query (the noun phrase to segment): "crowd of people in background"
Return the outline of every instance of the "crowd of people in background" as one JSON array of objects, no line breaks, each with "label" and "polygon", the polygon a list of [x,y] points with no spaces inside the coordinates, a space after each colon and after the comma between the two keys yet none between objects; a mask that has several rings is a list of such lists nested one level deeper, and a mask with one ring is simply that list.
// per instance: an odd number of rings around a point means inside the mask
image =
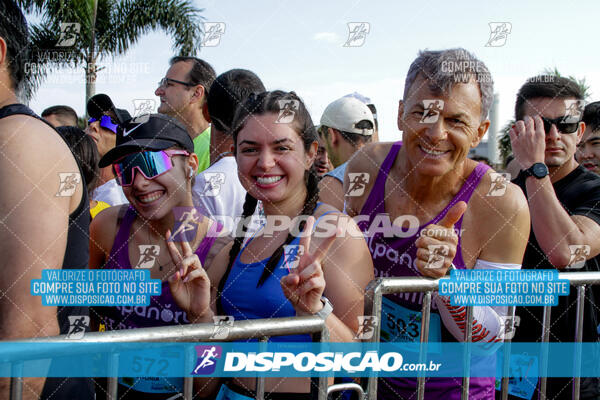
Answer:
[{"label": "crowd of people in background", "polygon": [[[544,75],[527,79],[516,96],[514,124],[509,131],[512,154],[505,168],[473,153],[490,127],[488,116],[493,100],[493,79],[485,63],[463,48],[420,52],[408,69],[397,115],[398,142],[380,142],[377,110],[369,98],[348,88],[351,94],[332,100],[321,115],[310,115],[297,88],[289,91],[271,90],[254,72],[239,68],[217,74],[208,61],[194,57],[174,56],[154,93],[161,100],[157,112],[133,116],[104,93],[88,99],[84,127],[74,109],[64,104],[43,109],[40,116],[17,100],[23,80],[29,29],[21,10],[10,0],[0,18],[0,159],[2,219],[0,249],[4,260],[0,291],[0,338],[6,340],[67,334],[70,316],[90,316],[89,332],[213,322],[214,316],[227,315],[237,320],[317,315],[325,320],[333,342],[358,342],[365,288],[374,278],[417,276],[440,279],[456,269],[600,271],[600,101],[583,105],[584,95],[577,83],[565,77]],[[134,269],[147,262],[152,278],[162,280],[162,292],[145,307],[51,307],[30,295],[29,283],[45,269]],[[24,398],[71,399],[105,398],[107,387],[101,379],[26,377]],[[443,296],[434,295],[428,341],[463,342],[466,313]],[[119,399],[173,399],[183,392],[183,379],[123,378],[119,378]],[[230,379],[195,379],[197,398],[244,399],[256,396],[255,379],[239,377]],[[508,315],[507,306],[476,306],[473,311],[473,341],[491,343],[502,341]],[[572,292],[553,309],[549,340],[555,342],[573,342],[576,294]],[[270,378],[265,383],[265,399],[307,399],[310,391],[309,378]],[[385,295],[382,310],[394,320],[419,318],[424,296]],[[539,342],[542,336],[540,307],[517,307],[519,322],[514,341]],[[378,385],[379,399],[410,399],[416,397],[416,378],[380,378]],[[600,341],[599,290],[586,291],[583,340],[589,343]],[[461,392],[460,378],[427,378],[425,387],[427,399],[459,399]],[[471,378],[470,399],[493,399],[497,394],[494,377]],[[420,341],[420,327],[411,333],[382,323],[381,336],[387,341]],[[557,399],[571,390],[571,379],[550,378],[546,398]],[[600,399],[600,378],[581,378],[581,399]],[[434,247],[447,248],[435,269],[429,264]],[[309,342],[308,335],[271,338],[276,341]],[[69,170],[77,176],[67,189],[63,175]],[[138,249],[151,247],[155,257],[144,259]],[[378,230],[383,216],[390,221],[405,221]],[[0,397],[8,394],[8,380],[0,379]],[[583,261],[573,270],[575,248]],[[528,388],[529,399],[537,395],[539,385]],[[585,363],[598,363],[597,355],[584,358]],[[457,66],[452,73],[443,70],[450,62]],[[489,195],[500,187],[502,195]]]}]

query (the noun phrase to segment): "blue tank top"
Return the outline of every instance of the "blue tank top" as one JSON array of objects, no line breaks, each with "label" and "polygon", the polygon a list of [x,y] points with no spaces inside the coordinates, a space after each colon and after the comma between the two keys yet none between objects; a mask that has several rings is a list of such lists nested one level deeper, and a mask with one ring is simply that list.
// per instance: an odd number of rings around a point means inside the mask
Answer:
[{"label": "blue tank top", "polygon": [[[226,278],[220,299],[222,309],[226,315],[233,316],[235,320],[292,317],[296,315],[295,309],[285,296],[280,284],[280,279],[290,273],[285,264],[292,260],[287,260],[285,254],[283,254],[272,274],[265,280],[261,286],[257,287],[258,282],[269,259],[267,258],[257,262],[247,264],[240,261],[241,255],[254,238],[254,236],[247,241],[238,254]],[[283,342],[304,342],[311,341],[310,336],[306,335],[295,335],[273,337],[269,340]],[[298,245],[301,238],[295,237],[289,245]],[[315,227],[323,216],[336,211],[330,211],[325,213],[315,222]],[[322,204],[318,203],[317,208]]]}]

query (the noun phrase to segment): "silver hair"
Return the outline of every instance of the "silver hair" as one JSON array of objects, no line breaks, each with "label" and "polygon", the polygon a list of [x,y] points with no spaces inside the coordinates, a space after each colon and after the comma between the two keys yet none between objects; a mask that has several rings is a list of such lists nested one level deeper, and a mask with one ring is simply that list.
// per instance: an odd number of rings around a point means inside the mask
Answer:
[{"label": "silver hair", "polygon": [[468,51],[462,48],[456,48],[438,51],[420,51],[418,56],[411,65],[406,77],[404,89],[404,96],[405,102],[408,97],[409,89],[420,74],[427,80],[431,91],[448,94],[454,85],[458,83],[467,83],[473,80],[478,84],[481,97],[481,120],[486,120],[493,101],[493,80],[489,71],[485,64]]}]

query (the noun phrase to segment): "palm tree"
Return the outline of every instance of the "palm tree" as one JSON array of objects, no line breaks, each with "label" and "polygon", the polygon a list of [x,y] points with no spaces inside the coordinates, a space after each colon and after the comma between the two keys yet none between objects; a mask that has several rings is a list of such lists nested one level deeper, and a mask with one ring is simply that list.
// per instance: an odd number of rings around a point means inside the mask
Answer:
[{"label": "palm tree", "polygon": [[28,99],[41,83],[49,71],[65,67],[84,67],[86,79],[86,101],[95,94],[95,84],[98,72],[103,69],[97,63],[108,56],[114,57],[125,54],[140,38],[143,34],[159,29],[166,31],[173,39],[173,50],[180,55],[196,55],[202,34],[200,23],[202,9],[194,8],[189,0],[16,0],[26,12],[33,12],[41,17],[41,22],[31,26],[31,63],[37,67],[31,72],[29,84],[25,87],[23,96]]}]

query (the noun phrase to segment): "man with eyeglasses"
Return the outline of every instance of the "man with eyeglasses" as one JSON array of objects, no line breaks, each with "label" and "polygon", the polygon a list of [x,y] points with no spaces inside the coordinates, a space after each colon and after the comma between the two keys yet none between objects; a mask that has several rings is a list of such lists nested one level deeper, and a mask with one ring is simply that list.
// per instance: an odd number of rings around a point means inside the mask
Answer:
[{"label": "man with eyeglasses", "polygon": [[[97,146],[100,157],[104,156],[108,151],[115,147],[116,141],[117,127],[132,118],[127,110],[116,108],[108,95],[104,94],[98,94],[90,98],[87,104],[87,113],[89,117],[86,133],[91,136]],[[98,201],[102,201],[112,206],[129,203],[123,193],[122,189],[116,182],[111,166],[100,170],[99,184],[93,194],[93,200]]]},{"label": "man with eyeglasses", "polygon": [[[557,269],[561,271],[600,271],[600,182],[600,178],[579,165],[575,159],[576,146],[583,136],[586,127],[583,121],[583,93],[578,84],[570,79],[556,76],[538,76],[528,80],[519,90],[515,108],[516,122],[509,132],[514,156],[521,170],[513,182],[522,188],[528,199],[532,224],[528,245],[523,259],[523,268],[538,269]],[[550,342],[575,342],[576,292],[572,287],[569,296],[560,296],[558,305],[551,308]],[[520,325],[513,340],[521,342],[540,342],[542,335],[543,307],[517,307],[517,314],[520,319]],[[583,323],[583,342],[597,342],[599,337],[598,290],[588,288],[585,295]],[[570,397],[572,379],[549,378],[546,397],[550,399]],[[600,394],[600,378],[581,378],[581,399],[598,398]],[[598,362],[598,355],[584,354],[583,359],[583,369]],[[537,389],[534,383],[521,387],[530,399]]]},{"label": "man with eyeglasses", "polygon": [[210,164],[210,127],[207,106],[206,102],[208,91],[217,75],[211,65],[204,61],[195,57],[176,56],[170,60],[170,66],[165,76],[159,83],[155,93],[160,99],[158,113],[166,114],[175,118],[185,125],[194,143],[194,150],[199,160],[198,172],[205,170]]}]

